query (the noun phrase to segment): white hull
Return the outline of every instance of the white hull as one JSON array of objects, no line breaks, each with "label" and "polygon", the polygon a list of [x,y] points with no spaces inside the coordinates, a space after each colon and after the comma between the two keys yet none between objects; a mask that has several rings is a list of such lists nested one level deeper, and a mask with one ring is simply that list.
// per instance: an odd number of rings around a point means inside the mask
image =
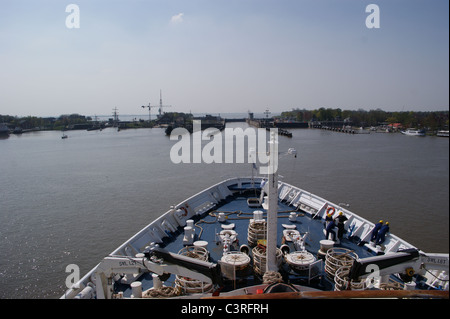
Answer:
[{"label": "white hull", "polygon": [[[167,236],[167,232],[185,224],[192,216],[199,215],[215,207],[218,202],[228,197],[231,193],[227,186],[236,184],[251,183],[260,183],[263,178],[236,178],[225,180],[202,191],[173,207],[133,236],[112,252],[109,256],[125,256],[134,257],[151,244],[161,242],[163,238]],[[278,182],[278,200],[283,200],[305,212],[312,217],[318,217],[325,218],[329,205],[338,206],[318,196],[286,183]],[[360,238],[362,242],[370,242],[371,231],[375,227],[373,223],[343,208],[342,212],[349,218],[345,226],[347,231]],[[100,264],[95,267],[61,297],[62,298],[88,297],[94,294],[96,279],[96,269]],[[389,254],[405,249],[416,248],[411,244],[393,234],[389,234],[384,244],[384,253]],[[448,272],[449,264],[449,254],[426,254],[430,262],[429,268],[433,269],[437,277],[443,270]],[[367,250],[373,250],[375,255],[379,248],[366,244]],[[424,271],[423,276],[430,275]],[[184,207],[190,207],[186,211]],[[133,282],[133,278],[128,278]]]},{"label": "white hull", "polygon": [[408,130],[400,132],[405,135],[412,136],[425,136],[425,132],[422,130],[418,130],[410,129]]}]

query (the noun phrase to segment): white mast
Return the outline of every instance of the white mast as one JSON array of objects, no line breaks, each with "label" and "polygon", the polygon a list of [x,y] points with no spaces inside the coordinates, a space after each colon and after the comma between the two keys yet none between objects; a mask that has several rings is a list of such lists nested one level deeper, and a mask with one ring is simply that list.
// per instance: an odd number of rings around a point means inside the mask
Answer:
[{"label": "white mast", "polygon": [[266,265],[266,271],[278,271],[277,260],[276,262],[277,240],[277,223],[278,201],[278,175],[277,171],[278,167],[278,138],[277,129],[273,130],[270,130],[269,153],[269,160],[268,173],[269,177],[268,184],[268,195],[269,201],[267,223],[267,241],[266,256],[267,260]]}]

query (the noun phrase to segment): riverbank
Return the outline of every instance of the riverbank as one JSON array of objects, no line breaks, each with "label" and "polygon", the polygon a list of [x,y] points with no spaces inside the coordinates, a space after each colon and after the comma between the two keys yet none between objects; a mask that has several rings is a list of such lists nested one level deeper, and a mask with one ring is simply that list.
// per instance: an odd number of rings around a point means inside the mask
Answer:
[{"label": "riverbank", "polygon": [[[191,113],[173,112],[168,112],[161,114],[155,119],[143,119],[141,115],[120,115],[127,120],[120,120],[116,108],[111,116],[86,116],[77,114],[63,115],[56,117],[37,117],[33,116],[21,117],[0,114],[0,120],[9,130],[9,134],[19,134],[44,130],[54,130],[58,131],[73,130],[99,130],[109,127],[115,127],[119,129],[163,127],[192,127],[192,120],[201,120],[203,125],[221,128],[227,123],[236,122],[247,122],[250,126],[263,128],[272,127],[279,128],[280,130],[302,128],[317,128],[348,133],[369,133],[373,132],[384,133],[399,132],[408,128],[417,127],[426,131],[427,135],[448,136],[448,112],[404,112],[342,111],[333,113],[331,109],[327,109],[328,113],[319,108],[320,112],[301,110],[296,110],[269,117],[270,112],[267,111],[257,116],[253,113],[233,113],[214,116],[207,114],[195,115]],[[414,121],[410,120],[411,114],[415,115]]]}]

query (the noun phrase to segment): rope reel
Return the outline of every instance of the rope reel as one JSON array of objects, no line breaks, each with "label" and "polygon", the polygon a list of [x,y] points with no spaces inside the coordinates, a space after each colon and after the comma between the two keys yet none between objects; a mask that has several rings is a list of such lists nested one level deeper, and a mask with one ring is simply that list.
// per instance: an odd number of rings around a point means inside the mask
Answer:
[{"label": "rope reel", "polygon": [[358,257],[358,256],[354,251],[344,248],[337,247],[328,249],[325,260],[325,271],[329,279],[334,280],[335,275],[337,270],[342,267],[347,266],[352,267],[353,263]]},{"label": "rope reel", "polygon": [[248,231],[248,244],[250,247],[254,247],[258,244],[258,240],[265,239],[266,237],[267,224],[266,221],[255,221],[250,223],[249,222]]},{"label": "rope reel", "polygon": [[[253,259],[253,266],[254,272],[260,275],[263,275],[266,271],[266,259],[267,261],[266,252],[266,248],[264,245],[258,244],[257,246],[252,249]],[[282,262],[282,254],[281,250],[277,247],[276,254],[276,263],[279,268]]]},{"label": "rope reel", "polygon": [[351,267],[352,266],[341,266],[335,273],[334,281],[335,283],[335,291],[352,290],[363,290],[367,288],[365,279],[363,279],[359,281],[351,280],[349,282],[349,274]]},{"label": "rope reel", "polygon": [[[186,294],[201,293],[207,293],[213,290],[213,285],[189,278],[177,275],[175,279],[175,287],[177,290]],[[186,246],[181,249],[178,254],[189,257],[197,259],[204,261],[207,261],[209,255],[207,249],[201,246]]]}]

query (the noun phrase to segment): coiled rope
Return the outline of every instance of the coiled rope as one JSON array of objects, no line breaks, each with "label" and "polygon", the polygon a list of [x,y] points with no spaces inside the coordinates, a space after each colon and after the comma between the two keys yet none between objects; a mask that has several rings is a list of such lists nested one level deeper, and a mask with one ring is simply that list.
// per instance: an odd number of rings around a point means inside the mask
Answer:
[{"label": "coiled rope", "polygon": [[268,271],[264,273],[263,278],[263,284],[268,284],[279,283],[284,282],[280,273],[275,271]]},{"label": "coiled rope", "polygon": [[180,291],[178,288],[172,287],[167,287],[165,286],[158,289],[150,289],[144,292],[142,295],[143,298],[166,298],[178,296],[180,295]]}]

